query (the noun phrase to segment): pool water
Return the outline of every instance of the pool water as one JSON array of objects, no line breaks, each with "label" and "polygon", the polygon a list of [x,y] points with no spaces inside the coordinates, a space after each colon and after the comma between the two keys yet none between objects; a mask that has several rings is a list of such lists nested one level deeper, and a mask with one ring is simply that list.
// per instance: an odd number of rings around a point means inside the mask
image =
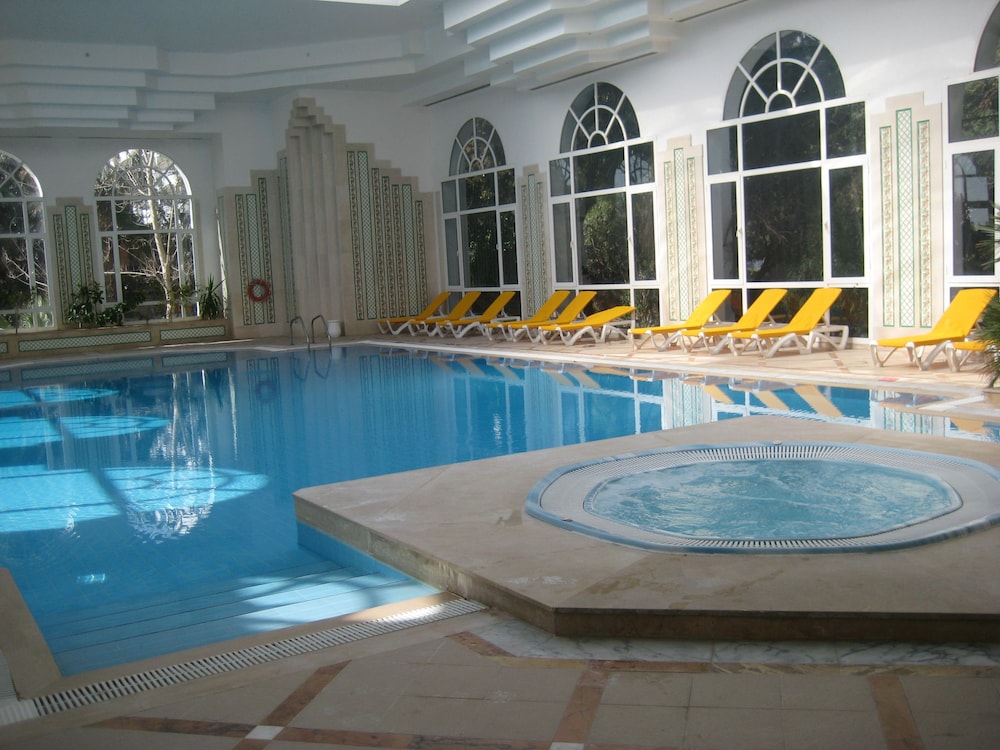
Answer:
[{"label": "pool water", "polygon": [[426,593],[431,589],[349,550],[305,542],[294,515],[291,492],[302,487],[658,430],[778,409],[790,415],[892,429],[927,430],[980,439],[996,439],[994,428],[975,436],[957,431],[952,424],[877,405],[897,393],[768,384],[766,393],[734,382],[659,373],[433,355],[358,346],[311,350],[167,353],[74,363],[47,363],[0,371],[0,567],[8,567],[65,674],[338,614]]},{"label": "pool water", "polygon": [[870,535],[924,521],[957,509],[962,502],[952,488],[931,476],[874,464],[810,458],[788,458],[750,461],[720,461],[682,465],[670,469],[631,473],[604,483],[584,500],[585,511],[642,529],[694,538],[729,540],[837,539]]}]

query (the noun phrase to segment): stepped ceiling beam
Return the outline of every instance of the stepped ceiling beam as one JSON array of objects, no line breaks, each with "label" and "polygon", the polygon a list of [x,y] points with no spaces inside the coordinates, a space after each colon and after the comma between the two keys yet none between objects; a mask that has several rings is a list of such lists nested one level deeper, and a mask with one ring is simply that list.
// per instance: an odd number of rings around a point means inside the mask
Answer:
[{"label": "stepped ceiling beam", "polygon": [[197,131],[199,116],[214,109],[221,97],[264,103],[282,92],[305,88],[346,88],[396,94],[406,104],[425,106],[489,86],[529,90],[648,55],[668,54],[685,22],[735,4],[768,0],[354,0],[175,0],[140,4],[127,0],[4,0],[4,23],[0,30],[0,129],[7,131],[48,129]]}]

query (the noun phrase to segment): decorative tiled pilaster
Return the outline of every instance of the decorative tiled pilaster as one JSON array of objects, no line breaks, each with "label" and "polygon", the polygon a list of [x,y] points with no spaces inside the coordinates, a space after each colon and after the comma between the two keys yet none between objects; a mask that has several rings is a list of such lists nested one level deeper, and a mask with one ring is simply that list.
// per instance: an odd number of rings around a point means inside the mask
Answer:
[{"label": "decorative tiled pilaster", "polygon": [[940,105],[925,106],[920,96],[889,100],[886,113],[871,117],[878,144],[878,173],[873,181],[876,186],[880,225],[876,234],[880,240],[880,255],[872,262],[880,277],[872,284],[881,299],[881,310],[873,309],[873,320],[880,320],[883,329],[931,327],[936,319],[935,305],[943,287],[943,249],[942,228],[933,218],[942,216],[943,173],[940,158],[941,120]]},{"label": "decorative tiled pilaster", "polygon": [[683,321],[705,293],[703,264],[705,251],[703,233],[698,230],[704,223],[702,194],[703,190],[702,149],[691,145],[691,138],[673,139],[668,144],[671,160],[664,162],[663,179],[665,194],[666,262],[661,280],[666,300],[667,321]]},{"label": "decorative tiled pilaster", "polygon": [[522,313],[526,315],[538,309],[551,293],[545,244],[546,187],[544,181],[533,171],[525,175],[520,182],[520,198],[522,221],[522,235],[520,239],[520,250],[522,266],[525,270],[522,305]]},{"label": "decorative tiled pilaster", "polygon": [[59,201],[51,215],[53,245],[55,252],[58,280],[58,293],[61,297],[53,302],[62,320],[62,310],[68,306],[72,292],[84,284],[91,284],[94,280],[94,263],[91,209],[78,202]]}]

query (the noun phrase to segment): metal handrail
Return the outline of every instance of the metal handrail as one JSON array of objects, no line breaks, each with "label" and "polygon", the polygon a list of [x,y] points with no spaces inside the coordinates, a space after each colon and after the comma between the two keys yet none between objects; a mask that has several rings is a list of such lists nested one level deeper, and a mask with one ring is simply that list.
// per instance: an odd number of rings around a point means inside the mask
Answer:
[{"label": "metal handrail", "polygon": [[294,345],[294,324],[297,320],[301,324],[308,348],[311,348],[311,343],[309,334],[306,330],[304,320],[300,315],[297,315],[289,321],[290,331],[290,345]]}]

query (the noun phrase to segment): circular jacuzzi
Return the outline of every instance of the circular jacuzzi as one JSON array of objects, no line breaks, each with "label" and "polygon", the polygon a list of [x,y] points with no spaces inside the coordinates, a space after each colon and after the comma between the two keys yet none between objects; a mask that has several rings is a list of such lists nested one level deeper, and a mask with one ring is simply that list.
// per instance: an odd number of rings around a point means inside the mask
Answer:
[{"label": "circular jacuzzi", "polygon": [[942,540],[1000,523],[1000,471],[980,462],[928,453],[850,444],[777,442],[688,447],[617,456],[561,467],[535,485],[526,502],[527,514],[558,526],[624,544],[667,551],[734,552],[841,552],[892,549]]}]

